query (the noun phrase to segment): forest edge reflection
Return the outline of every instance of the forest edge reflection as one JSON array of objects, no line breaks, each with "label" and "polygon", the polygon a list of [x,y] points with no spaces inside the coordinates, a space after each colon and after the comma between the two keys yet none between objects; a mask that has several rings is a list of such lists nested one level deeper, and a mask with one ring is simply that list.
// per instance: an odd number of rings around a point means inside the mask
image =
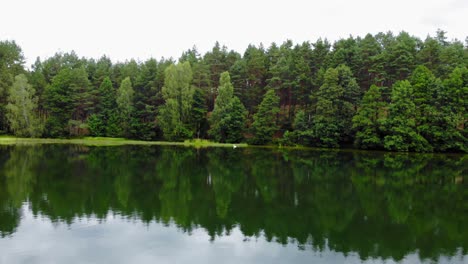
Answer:
[{"label": "forest edge reflection", "polygon": [[464,175],[468,175],[467,155],[403,154],[370,152],[304,151],[273,150],[252,148],[236,149],[209,148],[196,150],[191,148],[146,146],[90,147],[75,145],[46,145],[42,146],[0,146],[0,236],[12,236],[21,222],[21,206],[27,201],[33,214],[48,217],[51,221],[71,224],[77,218],[95,218],[103,220],[111,212],[130,218],[135,217],[146,223],[154,221],[166,224],[173,224],[188,233],[199,227],[204,228],[213,240],[238,227],[246,237],[264,236],[267,240],[285,244],[293,241],[300,245],[310,245],[319,252],[326,247],[347,254],[356,251],[363,260],[372,257],[401,260],[409,253],[418,252],[421,258],[436,260],[441,255],[455,255],[459,250],[466,256],[468,247],[467,212],[468,187]]}]

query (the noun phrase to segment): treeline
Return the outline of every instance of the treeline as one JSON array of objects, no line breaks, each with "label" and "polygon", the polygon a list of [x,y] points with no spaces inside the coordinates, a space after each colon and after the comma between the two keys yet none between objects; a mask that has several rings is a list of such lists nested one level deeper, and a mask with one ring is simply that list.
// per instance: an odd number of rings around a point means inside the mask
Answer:
[{"label": "treeline", "polygon": [[38,58],[30,70],[25,69],[21,49],[14,41],[0,41],[0,131],[20,136],[43,137],[107,136],[151,140],[182,140],[196,138],[206,138],[222,142],[248,142],[254,144],[277,144],[328,147],[353,146],[363,149],[378,149],[425,152],[438,151],[456,151],[467,152],[468,47],[458,40],[448,41],[443,31],[438,31],[435,36],[428,36],[424,41],[405,32],[395,35],[391,32],[341,39],[333,43],[320,39],[312,43],[295,44],[289,40],[279,45],[273,43],[268,47],[249,45],[242,55],[216,43],[212,50],[201,56],[195,48],[185,51],[177,62],[172,59],[149,59],[143,62],[133,60],[115,63],[105,56],[97,60],[81,58],[75,53],[59,53],[43,61]]}]

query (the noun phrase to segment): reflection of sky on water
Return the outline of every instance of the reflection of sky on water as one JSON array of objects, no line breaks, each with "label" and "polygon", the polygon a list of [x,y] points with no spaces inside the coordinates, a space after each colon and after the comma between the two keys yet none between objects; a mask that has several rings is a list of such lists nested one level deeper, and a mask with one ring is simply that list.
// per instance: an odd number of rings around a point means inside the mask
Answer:
[{"label": "reflection of sky on water", "polygon": [[[310,247],[305,250],[298,250],[297,245],[292,243],[284,246],[275,242],[267,242],[263,237],[246,239],[237,227],[228,235],[216,238],[214,242],[210,242],[210,238],[203,228],[196,229],[190,234],[182,232],[174,225],[166,226],[160,223],[151,223],[147,225],[136,219],[124,219],[119,216],[109,215],[105,221],[99,221],[95,219],[83,219],[74,221],[70,226],[60,223],[53,223],[48,219],[41,216],[35,217],[25,204],[22,208],[23,216],[20,225],[15,233],[9,237],[0,239],[0,263],[10,264],[17,263],[396,263],[391,260],[372,259],[362,262],[356,254],[345,255],[326,249],[321,252],[313,251]],[[442,257],[437,263],[466,263],[467,256],[463,257],[460,255],[450,259]],[[401,263],[421,263],[417,254],[415,253],[407,256]]]}]

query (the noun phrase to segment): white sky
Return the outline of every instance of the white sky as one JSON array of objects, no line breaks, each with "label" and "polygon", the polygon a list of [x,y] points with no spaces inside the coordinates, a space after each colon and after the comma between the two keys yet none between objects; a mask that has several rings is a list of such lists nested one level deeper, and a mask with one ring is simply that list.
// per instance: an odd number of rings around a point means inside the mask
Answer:
[{"label": "white sky", "polygon": [[143,60],[152,57],[171,57],[178,58],[182,52],[196,45],[200,53],[204,53],[212,48],[216,40],[228,47],[242,53],[249,43],[256,44],[263,43],[267,47],[272,42],[282,43],[285,39],[291,39],[295,42],[314,41],[319,37],[331,40],[353,36],[363,36],[367,33],[373,34],[390,30],[395,33],[404,30],[423,39],[429,34],[433,35],[438,28],[448,31],[449,39],[457,38],[464,41],[468,30],[468,0],[324,0],[318,1],[308,0],[239,0],[235,1],[213,0],[174,0],[170,1],[130,0],[2,0],[0,12],[0,40],[15,40],[22,48],[29,66],[38,55],[43,59],[51,56],[58,51],[68,52],[74,49],[79,56],[98,58],[105,54],[115,61],[122,61],[132,58]]}]

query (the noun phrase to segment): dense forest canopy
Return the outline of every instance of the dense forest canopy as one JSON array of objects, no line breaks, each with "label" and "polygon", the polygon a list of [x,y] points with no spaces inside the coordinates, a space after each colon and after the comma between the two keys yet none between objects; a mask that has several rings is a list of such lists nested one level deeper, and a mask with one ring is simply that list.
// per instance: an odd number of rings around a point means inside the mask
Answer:
[{"label": "dense forest canopy", "polygon": [[116,62],[105,56],[97,60],[80,57],[74,52],[57,54],[44,60],[38,58],[29,71],[24,66],[24,58],[20,47],[13,41],[0,41],[0,132],[21,136],[40,137],[110,136],[149,140],[183,140],[195,138],[204,138],[227,142],[245,141],[254,144],[276,144],[327,147],[353,146],[363,149],[383,149],[395,151],[440,152],[468,152],[468,110],[468,41],[447,40],[444,30],[422,40],[405,32],[396,35],[391,32],[341,39],[332,43],[325,39],[295,44],[290,39],[281,44],[272,43],[269,47],[249,45],[242,54],[215,43],[212,50],[202,55],[194,48],[184,51],[178,61],[170,59]]}]

